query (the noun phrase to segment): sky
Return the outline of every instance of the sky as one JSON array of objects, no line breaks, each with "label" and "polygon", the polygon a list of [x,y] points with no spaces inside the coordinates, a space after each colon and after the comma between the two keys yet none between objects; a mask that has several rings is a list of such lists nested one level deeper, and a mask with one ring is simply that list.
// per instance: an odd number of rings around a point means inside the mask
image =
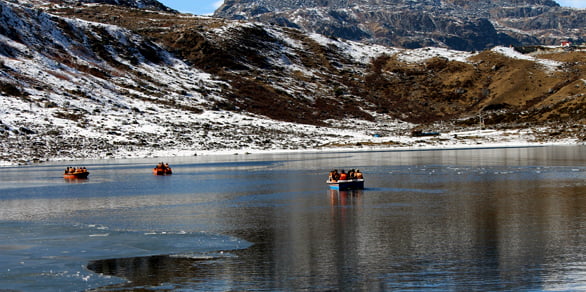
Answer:
[{"label": "sky", "polygon": [[167,6],[173,9],[177,10],[181,12],[190,13],[200,15],[209,15],[213,13],[217,8],[223,4],[223,0],[157,0]]},{"label": "sky", "polygon": [[[195,14],[200,15],[208,15],[213,13],[223,2],[223,0],[158,0],[162,3],[169,7],[182,12]],[[586,8],[586,0],[555,0],[562,6],[580,8]]]}]

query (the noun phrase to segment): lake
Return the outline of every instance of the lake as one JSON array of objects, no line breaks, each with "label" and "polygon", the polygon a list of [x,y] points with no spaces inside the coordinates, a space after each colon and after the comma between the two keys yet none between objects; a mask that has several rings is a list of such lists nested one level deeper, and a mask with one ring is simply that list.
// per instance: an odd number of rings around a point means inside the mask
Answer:
[{"label": "lake", "polygon": [[[0,291],[143,291],[147,290],[170,291],[530,291],[569,291],[586,290],[586,146],[549,146],[547,147],[404,151],[219,155],[146,159],[58,162],[32,166],[0,168]],[[365,189],[356,191],[330,191],[325,183],[329,170],[359,168],[365,175]],[[88,180],[64,180],[61,174],[67,166],[86,166],[91,173]],[[160,161],[169,162],[175,173],[169,176],[154,176],[150,169]]]}]

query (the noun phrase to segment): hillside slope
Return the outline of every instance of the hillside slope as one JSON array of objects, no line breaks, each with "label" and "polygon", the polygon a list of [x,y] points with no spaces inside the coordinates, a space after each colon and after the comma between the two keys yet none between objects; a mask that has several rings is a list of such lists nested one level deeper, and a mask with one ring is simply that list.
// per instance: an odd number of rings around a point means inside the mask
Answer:
[{"label": "hillside slope", "polygon": [[[416,123],[466,117],[485,108],[506,107],[515,112],[538,110],[548,96],[571,96],[580,100],[584,75],[584,50],[569,51],[544,47],[541,54],[526,55],[509,48],[499,48],[477,53],[470,53],[438,49],[407,50],[349,42],[306,34],[297,30],[242,22],[154,13],[147,14],[108,7],[87,7],[83,13],[78,12],[74,15],[94,21],[106,21],[127,28],[156,42],[194,66],[233,84],[226,103],[218,105],[232,110],[237,108],[287,121],[320,124],[325,120],[347,117],[371,120],[369,112],[383,113]],[[284,102],[297,109],[294,114],[290,112],[275,112]],[[543,122],[549,114],[534,114],[526,122]],[[561,120],[581,120],[580,115],[566,114]],[[124,18],[108,17],[108,12],[112,15],[126,13]],[[408,104],[412,110],[396,106],[400,104]],[[431,102],[439,103],[438,107],[426,107]],[[497,82],[505,77],[510,82]],[[392,60],[387,64],[380,64],[387,59]],[[576,90],[561,90],[567,86]],[[444,112],[440,108],[452,108]]]},{"label": "hillside slope", "polygon": [[353,1],[339,0],[323,1],[315,0],[293,1],[271,0],[228,0],[213,14],[218,17],[261,22],[297,28],[330,36],[365,42],[408,48],[418,48],[432,46],[471,51],[489,49],[495,46],[557,45],[566,40],[583,43],[586,30],[586,10],[562,8],[553,0],[437,0],[365,0]]},{"label": "hillside slope", "polygon": [[200,151],[243,150],[316,149],[338,145],[410,146],[420,142],[407,136],[416,125],[442,124],[446,132],[478,124],[478,113],[482,113],[486,125],[495,129],[543,129],[532,136],[535,141],[570,137],[583,141],[585,78],[584,51],[564,52],[532,57],[507,48],[500,48],[475,54],[441,49],[405,50],[338,40],[281,27],[104,4],[54,5],[25,6],[0,0],[0,137],[0,161],[11,162],[41,161],[58,158],[150,156],[180,153],[191,155]]}]

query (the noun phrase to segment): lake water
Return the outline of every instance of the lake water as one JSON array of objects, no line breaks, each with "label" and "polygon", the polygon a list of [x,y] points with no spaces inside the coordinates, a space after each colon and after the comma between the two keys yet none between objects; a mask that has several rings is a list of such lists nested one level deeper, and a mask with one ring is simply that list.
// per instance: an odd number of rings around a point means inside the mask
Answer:
[{"label": "lake water", "polygon": [[[134,291],[244,291],[571,291],[586,290],[586,146],[424,151],[233,155],[159,159],[84,161],[73,165],[58,163],[35,166],[0,168],[0,291]],[[330,191],[324,183],[328,171],[335,169],[360,168],[366,175],[366,189],[359,191]],[[86,181],[68,181],[61,178],[64,167],[84,165],[92,172]],[[152,176],[151,168],[161,160],[171,163],[175,174],[163,177]]]}]

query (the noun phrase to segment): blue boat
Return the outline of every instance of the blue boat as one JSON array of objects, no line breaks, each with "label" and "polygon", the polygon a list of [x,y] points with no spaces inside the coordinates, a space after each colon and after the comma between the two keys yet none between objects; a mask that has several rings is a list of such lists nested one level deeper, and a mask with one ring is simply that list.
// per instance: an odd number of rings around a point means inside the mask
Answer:
[{"label": "blue boat", "polygon": [[326,182],[329,186],[330,189],[339,190],[349,190],[364,189],[364,179],[353,179],[351,180],[326,181]]}]

